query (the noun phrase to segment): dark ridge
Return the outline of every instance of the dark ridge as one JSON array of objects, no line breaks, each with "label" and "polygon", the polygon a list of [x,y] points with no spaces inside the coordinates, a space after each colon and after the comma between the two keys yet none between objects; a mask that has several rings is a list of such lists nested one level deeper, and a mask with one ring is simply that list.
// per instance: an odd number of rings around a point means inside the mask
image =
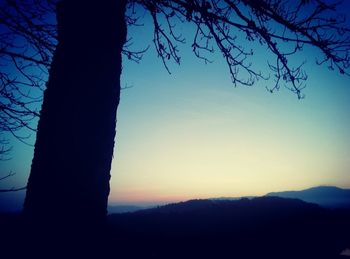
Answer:
[{"label": "dark ridge", "polygon": [[134,212],[136,211],[145,209],[145,207],[130,205],[111,205],[113,206],[108,206],[108,212],[109,214],[118,213]]},{"label": "dark ridge", "polygon": [[146,254],[154,258],[340,258],[340,252],[350,245],[349,232],[350,234],[350,210],[331,210],[296,199],[288,199],[277,197],[259,197],[251,199],[245,198],[238,200],[192,200],[135,212],[109,216],[109,223],[115,233],[121,233],[122,239],[117,238],[118,242],[125,242],[123,247],[127,248],[129,243],[140,244],[140,250],[127,249],[126,254],[134,256],[133,258],[142,257]]},{"label": "dark ridge", "polygon": [[81,229],[75,228],[67,232],[59,229],[56,222],[52,222],[43,229],[32,225],[26,225],[20,214],[0,214],[0,227],[1,231],[0,240],[2,246],[1,255],[10,254],[2,258],[49,258],[57,256],[63,258],[132,258],[173,259],[177,258],[224,259],[228,258],[247,259],[263,258],[274,259],[341,259],[340,253],[350,246],[350,209],[327,209],[315,204],[311,204],[300,200],[266,196],[251,199],[245,198],[238,200],[192,200],[133,212],[108,215],[107,223],[103,226],[92,226],[88,225]]}]

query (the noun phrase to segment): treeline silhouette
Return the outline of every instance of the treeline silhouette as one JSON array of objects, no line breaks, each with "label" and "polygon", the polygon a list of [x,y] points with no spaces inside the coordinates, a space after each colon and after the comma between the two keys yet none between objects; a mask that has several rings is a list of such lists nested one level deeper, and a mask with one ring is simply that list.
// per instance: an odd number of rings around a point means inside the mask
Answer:
[{"label": "treeline silhouette", "polygon": [[[238,200],[193,200],[130,213],[110,214],[104,227],[92,227],[77,229],[67,232],[58,232],[54,221],[44,230],[33,231],[34,226],[26,226],[19,215],[1,215],[0,226],[2,230],[2,237],[6,237],[6,242],[2,241],[4,250],[25,254],[45,256],[49,258],[54,255],[82,258],[89,256],[101,258],[237,258],[330,258],[342,258],[339,253],[346,248],[350,248],[350,209],[327,209],[314,204],[304,202],[300,200],[266,196],[252,199],[245,198]],[[41,236],[34,236],[33,232]]]},{"label": "treeline silhouette", "polygon": [[[131,213],[117,214],[109,216],[109,222],[114,233],[118,233],[121,238],[118,243],[125,242],[124,247],[129,247],[125,252],[135,258],[147,255],[151,258],[340,258],[340,253],[345,247],[350,245],[349,235],[350,231],[350,210],[331,210],[323,208],[315,204],[306,203],[300,200],[275,197],[260,197],[252,199],[243,199],[235,201],[194,200]],[[127,244],[139,244],[139,249],[135,250]]]}]

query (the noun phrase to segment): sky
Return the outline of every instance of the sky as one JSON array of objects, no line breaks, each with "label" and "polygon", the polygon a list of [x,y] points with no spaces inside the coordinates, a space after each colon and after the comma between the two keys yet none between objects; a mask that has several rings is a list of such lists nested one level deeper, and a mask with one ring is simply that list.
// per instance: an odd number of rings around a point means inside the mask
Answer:
[{"label": "sky", "polygon": [[[297,190],[322,185],[333,185],[350,189],[350,135],[350,96],[349,77],[314,64],[318,53],[312,49],[306,49],[293,60],[307,62],[304,68],[308,74],[307,87],[303,92],[306,97],[302,100],[285,88],[271,95],[264,87],[271,85],[271,81],[264,82],[260,81],[252,87],[233,86],[226,64],[218,52],[212,56],[213,64],[206,64],[194,57],[189,45],[180,46],[182,65],[170,64],[171,74],[168,74],[161,61],[157,58],[151,41],[152,33],[145,17],[145,27],[131,28],[128,35],[133,38],[135,49],[151,46],[139,64],[123,59],[122,85],[127,89],[122,90],[121,101],[118,110],[116,143],[112,165],[111,190],[109,204],[153,205],[197,198],[232,197],[251,195],[263,195],[271,191]],[[12,159],[0,163],[1,174],[11,171],[17,174],[0,183],[0,187],[25,186],[30,170],[33,147],[13,140]],[[23,201],[24,192],[0,194],[0,208],[19,209]],[[258,48],[252,60],[257,68],[267,72],[267,61],[271,58],[264,48]],[[178,29],[188,37],[192,35],[192,26],[183,25]]]}]

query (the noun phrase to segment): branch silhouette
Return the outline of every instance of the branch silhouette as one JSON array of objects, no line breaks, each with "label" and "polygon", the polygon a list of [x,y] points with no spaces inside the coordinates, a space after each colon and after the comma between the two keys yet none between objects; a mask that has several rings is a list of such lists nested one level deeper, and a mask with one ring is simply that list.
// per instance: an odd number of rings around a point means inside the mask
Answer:
[{"label": "branch silhouette", "polygon": [[[0,65],[3,69],[0,73],[0,133],[9,133],[23,141],[27,137],[20,134],[22,129],[37,130],[30,125],[34,118],[39,118],[37,136],[24,209],[29,216],[39,219],[44,209],[64,218],[76,218],[84,212],[89,211],[92,220],[102,220],[106,216],[111,163],[113,155],[117,109],[119,104],[121,86],[122,56],[138,63],[149,46],[139,50],[131,50],[133,39],[127,36],[127,29],[131,26],[141,26],[144,14],[149,15],[153,26],[153,45],[166,70],[170,73],[170,62],[181,64],[180,44],[188,44],[195,56],[207,64],[213,62],[214,51],[220,53],[227,65],[228,73],[234,85],[250,86],[261,80],[268,82],[268,91],[274,92],[282,87],[287,88],[300,99],[304,98],[303,90],[306,86],[307,74],[303,67],[305,60],[295,60],[304,48],[311,47],[320,53],[316,65],[325,65],[341,74],[349,76],[350,58],[350,32],[346,25],[345,16],[339,13],[340,4],[319,0],[260,0],[126,0],[114,1],[24,0],[20,1],[6,0],[0,3]],[[266,61],[266,67],[263,71],[252,59],[259,46],[266,50],[266,54],[273,57]],[[188,23],[194,28],[193,36],[186,39],[177,28]],[[40,114],[35,108],[43,100]],[[62,172],[70,176],[70,181],[63,177]],[[57,12],[58,25],[53,16]],[[45,88],[44,98],[42,92]]]},{"label": "branch silhouette", "polygon": [[[320,64],[327,63],[330,70],[337,69],[339,73],[349,75],[349,68],[350,62],[349,55],[350,43],[349,28],[346,28],[345,15],[339,15],[337,9],[339,3],[330,4],[324,1],[278,1],[233,0],[191,1],[174,0],[170,1],[134,1],[143,5],[150,12],[154,25],[154,44],[158,54],[168,71],[167,61],[171,59],[179,64],[180,58],[176,44],[186,42],[181,35],[176,34],[175,29],[177,23],[191,22],[196,28],[192,42],[192,49],[195,55],[206,62],[210,62],[208,56],[218,48],[226,62],[234,85],[252,85],[259,79],[270,80],[271,76],[253,67],[253,63],[249,58],[254,55],[254,50],[241,43],[243,37],[248,42],[257,42],[266,47],[275,57],[275,63],[269,62],[269,67],[274,83],[268,90],[273,92],[283,86],[295,93],[299,99],[304,97],[302,91],[306,85],[307,75],[303,68],[305,61],[301,61],[299,65],[293,67],[288,61],[293,55],[303,50],[304,46],[312,46],[318,49],[324,55],[315,63]],[[159,20],[165,21],[163,26]]]},{"label": "branch silhouette", "polygon": [[[267,1],[245,0],[214,0],[208,1],[192,0],[188,1],[178,0],[129,0],[125,19],[129,26],[142,26],[141,17],[137,12],[137,5],[142,6],[150,15],[154,24],[153,40],[154,46],[166,69],[170,74],[169,63],[170,59],[180,65],[181,57],[177,44],[183,44],[187,42],[182,34],[176,32],[177,25],[185,22],[195,24],[195,30],[191,45],[194,55],[207,63],[212,63],[211,56],[216,50],[220,51],[226,63],[234,85],[253,85],[258,79],[269,80],[273,82],[267,89],[272,93],[284,86],[301,98],[305,97],[302,91],[306,86],[307,74],[303,69],[304,61],[294,66],[287,60],[307,46],[316,47],[324,55],[317,58],[316,64],[327,64],[330,70],[336,69],[339,73],[349,75],[349,49],[350,45],[349,30],[345,25],[345,15],[339,15],[338,3],[327,3],[327,1],[289,1],[271,0]],[[16,132],[25,127],[31,131],[35,130],[29,123],[40,114],[35,108],[42,100],[42,90],[44,89],[53,54],[57,44],[57,30],[54,16],[57,0],[27,1],[5,0],[0,7],[0,66],[7,68],[0,71],[0,111],[0,132],[9,132],[16,138],[23,140],[29,135],[22,136]],[[268,72],[255,67],[251,58],[254,54],[254,49],[241,43],[242,39],[248,42],[257,42],[266,47],[275,57],[274,62],[268,61]],[[141,50],[131,50],[133,39],[129,38],[125,44],[122,53],[127,59],[139,62],[149,46]]]}]

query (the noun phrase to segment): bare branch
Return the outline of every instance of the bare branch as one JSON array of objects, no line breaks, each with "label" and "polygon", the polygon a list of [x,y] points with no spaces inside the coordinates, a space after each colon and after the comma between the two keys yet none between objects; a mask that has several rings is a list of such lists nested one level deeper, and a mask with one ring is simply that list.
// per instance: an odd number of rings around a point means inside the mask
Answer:
[{"label": "bare branch", "polygon": [[14,192],[24,190],[28,187],[25,186],[24,187],[16,188],[13,187],[8,189],[0,189],[0,193],[9,192]]},{"label": "bare branch", "polygon": [[[158,55],[162,60],[165,67],[169,71],[167,63],[170,58],[179,64],[180,59],[176,44],[180,42],[176,36],[174,23],[172,19],[176,18],[178,23],[190,22],[195,25],[194,37],[191,45],[194,55],[207,63],[213,61],[208,57],[217,49],[221,52],[226,62],[234,84],[253,85],[258,79],[273,80],[273,85],[266,88],[272,93],[282,85],[297,95],[298,99],[304,97],[302,91],[306,85],[307,75],[303,69],[304,60],[297,65],[293,66],[287,61],[304,49],[304,45],[309,45],[319,50],[323,55],[316,63],[320,65],[328,62],[329,69],[337,69],[339,73],[349,75],[350,61],[349,57],[350,41],[349,28],[346,28],[344,16],[340,15],[337,10],[339,3],[330,4],[325,1],[317,0],[312,1],[248,0],[193,0],[189,1],[179,0],[165,0],[161,1],[141,0],[131,2],[140,4],[151,14],[154,25],[154,42]],[[244,35],[247,42],[257,42],[266,47],[275,58],[275,63],[268,62],[269,72],[264,74],[254,67],[254,62],[250,61],[254,53],[252,49],[248,49],[249,44],[243,44]],[[167,25],[166,31],[163,24]],[[272,73],[272,77],[268,74]]]},{"label": "bare branch", "polygon": [[[129,0],[126,15],[127,26],[143,26],[142,17],[136,10],[141,9],[150,15],[153,25],[153,42],[158,56],[166,69],[170,74],[169,61],[180,65],[181,57],[178,46],[187,42],[178,27],[182,24],[190,23],[194,29],[193,34],[189,41],[194,55],[205,63],[213,63],[213,54],[218,51],[224,59],[234,85],[252,85],[259,80],[267,80],[267,91],[274,92],[283,86],[296,94],[298,98],[304,98],[303,90],[306,86],[307,75],[303,68],[306,60],[294,62],[293,58],[307,46],[314,47],[322,54],[317,57],[316,64],[323,65],[344,75],[350,75],[350,30],[346,25],[345,16],[338,13],[339,2],[331,3],[321,0],[162,0]],[[36,108],[41,102],[42,94],[53,54],[57,43],[57,31],[54,13],[57,0],[3,0],[0,5],[0,133],[9,133],[23,142],[28,135],[23,136],[19,134],[21,129],[35,130],[31,122],[40,115]],[[145,52],[149,49],[148,45],[138,50],[132,50],[133,40],[130,36],[121,53],[128,59],[137,62],[141,60]],[[264,71],[254,63],[254,46],[258,44],[267,49],[269,57]],[[9,152],[8,142],[2,141],[1,155]]]},{"label": "bare branch", "polygon": [[[12,192],[24,190],[26,189],[26,186],[18,188],[16,188],[14,187],[6,189],[0,189],[0,193],[5,192]],[[8,173],[8,174],[2,177],[0,177],[0,181],[4,180],[15,175],[15,173],[11,172]]]}]

